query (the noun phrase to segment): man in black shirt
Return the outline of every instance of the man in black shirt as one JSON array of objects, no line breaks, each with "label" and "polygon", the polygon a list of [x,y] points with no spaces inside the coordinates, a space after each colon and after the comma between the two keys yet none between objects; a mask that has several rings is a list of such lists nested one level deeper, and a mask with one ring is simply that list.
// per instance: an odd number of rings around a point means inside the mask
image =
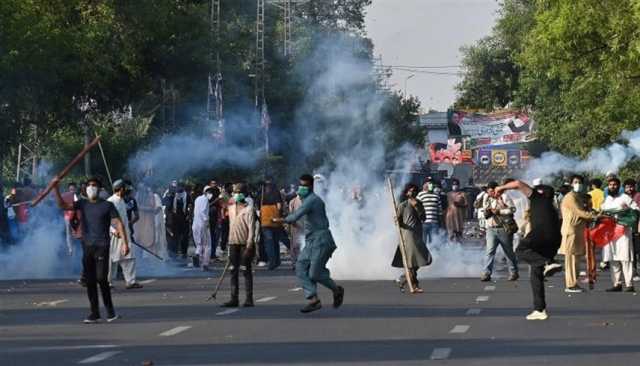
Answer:
[{"label": "man in black shirt", "polygon": [[84,322],[88,323],[98,323],[100,316],[97,288],[99,284],[102,295],[104,305],[107,311],[107,321],[111,322],[118,319],[113,306],[110,289],[108,276],[110,252],[110,242],[109,229],[113,222],[119,236],[123,238],[122,255],[129,254],[129,245],[123,223],[114,205],[110,202],[97,197],[101,184],[100,179],[90,178],[87,182],[87,200],[79,200],[72,203],[65,203],[58,188],[59,179],[54,179],[55,187],[55,194],[59,207],[64,210],[79,210],[81,214],[81,222],[83,233],[83,262],[86,279],[88,297],[90,302],[91,312]]},{"label": "man in black shirt", "polygon": [[561,241],[560,224],[558,213],[554,205],[554,193],[552,188],[544,185],[538,185],[532,188],[522,181],[513,181],[495,188],[496,195],[506,190],[517,189],[530,199],[530,205],[528,221],[529,229],[525,231],[525,235],[521,240],[516,252],[519,259],[531,265],[531,284],[533,295],[534,311],[525,318],[528,320],[546,320],[548,316],[546,309],[544,281],[545,276],[551,276],[563,268],[553,260],[560,246]]}]

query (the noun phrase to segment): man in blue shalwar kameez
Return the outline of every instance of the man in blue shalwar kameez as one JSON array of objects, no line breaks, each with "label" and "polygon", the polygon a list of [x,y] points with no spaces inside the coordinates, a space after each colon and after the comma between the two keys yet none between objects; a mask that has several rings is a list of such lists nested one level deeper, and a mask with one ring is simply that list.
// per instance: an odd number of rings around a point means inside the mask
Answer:
[{"label": "man in blue shalwar kameez", "polygon": [[323,200],[313,192],[314,178],[310,175],[306,174],[299,177],[300,183],[297,193],[302,200],[302,204],[299,208],[284,219],[272,219],[276,222],[294,223],[304,217],[305,245],[297,260],[296,269],[296,275],[301,281],[305,297],[310,302],[300,310],[304,313],[312,312],[321,308],[321,302],[317,294],[317,284],[319,283],[333,291],[333,305],[335,309],[342,305],[344,294],[344,288],[338,285],[330,278],[330,271],[326,268],[326,264],[335,250],[336,246],[329,228],[329,224]]}]

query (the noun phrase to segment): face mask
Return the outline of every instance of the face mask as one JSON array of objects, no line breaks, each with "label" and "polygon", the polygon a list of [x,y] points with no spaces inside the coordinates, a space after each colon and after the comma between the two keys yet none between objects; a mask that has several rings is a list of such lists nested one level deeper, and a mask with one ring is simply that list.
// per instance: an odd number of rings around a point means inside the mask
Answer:
[{"label": "face mask", "polygon": [[299,186],[297,193],[301,198],[303,198],[309,195],[310,191],[310,188],[305,186]]},{"label": "face mask", "polygon": [[427,186],[427,190],[430,192],[431,192],[435,189],[434,188],[433,184],[429,183]]},{"label": "face mask", "polygon": [[86,190],[87,191],[87,195],[89,199],[95,199],[98,195],[99,188],[95,186],[88,186]]},{"label": "face mask", "polygon": [[459,187],[458,185],[453,185],[452,188],[453,191],[457,191]]},{"label": "face mask", "polygon": [[579,183],[575,183],[577,184],[573,184],[573,191],[577,193],[582,192],[583,189],[583,185]]},{"label": "face mask", "polygon": [[214,194],[208,193],[207,192],[206,197],[209,201],[210,200],[212,199],[213,195]]},{"label": "face mask", "polygon": [[233,196],[234,200],[237,202],[244,202],[245,198],[244,194],[242,193],[235,193]]}]

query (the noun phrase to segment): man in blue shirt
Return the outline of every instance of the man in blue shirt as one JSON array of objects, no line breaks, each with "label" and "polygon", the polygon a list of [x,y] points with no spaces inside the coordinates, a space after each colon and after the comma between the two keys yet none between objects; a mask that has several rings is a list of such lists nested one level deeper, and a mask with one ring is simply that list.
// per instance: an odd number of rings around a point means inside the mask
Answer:
[{"label": "man in blue shirt", "polygon": [[296,266],[296,273],[302,284],[305,296],[309,303],[300,310],[304,313],[312,312],[321,308],[321,302],[317,294],[317,282],[333,291],[333,307],[337,308],[342,305],[344,297],[344,288],[338,285],[330,278],[330,271],[326,268],[326,264],[337,247],[329,229],[329,223],[326,213],[325,204],[323,200],[313,192],[314,179],[310,174],[304,174],[299,178],[300,184],[297,193],[302,200],[302,205],[295,211],[285,218],[273,218],[274,222],[294,223],[304,217],[305,246],[298,258]]}]

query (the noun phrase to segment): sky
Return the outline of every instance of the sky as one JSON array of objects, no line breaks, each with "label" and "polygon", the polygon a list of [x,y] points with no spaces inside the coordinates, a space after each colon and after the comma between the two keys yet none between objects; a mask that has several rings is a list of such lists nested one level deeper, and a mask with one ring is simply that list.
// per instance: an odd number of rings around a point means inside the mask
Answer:
[{"label": "sky", "polygon": [[[384,65],[445,66],[460,65],[461,59],[460,46],[471,44],[490,33],[497,16],[498,4],[497,0],[373,0],[372,5],[367,9],[366,24],[367,33],[374,43],[376,57],[381,56]],[[406,79],[407,94],[418,96],[424,111],[431,109],[443,111],[453,104],[456,93],[454,88],[459,79],[456,75],[436,75],[395,70],[389,81],[392,88],[404,92]],[[450,72],[458,69],[434,69],[429,71]]]}]

